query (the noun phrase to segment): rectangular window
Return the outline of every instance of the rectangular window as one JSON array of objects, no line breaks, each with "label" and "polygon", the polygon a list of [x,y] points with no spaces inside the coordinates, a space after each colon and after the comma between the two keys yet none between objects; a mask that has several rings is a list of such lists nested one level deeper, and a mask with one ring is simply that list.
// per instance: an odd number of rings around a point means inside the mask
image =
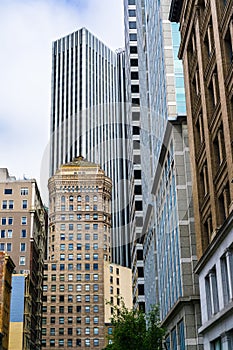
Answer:
[{"label": "rectangular window", "polygon": [[5,230],[1,230],[1,238],[5,238],[6,237],[5,233],[6,231]]},{"label": "rectangular window", "polygon": [[21,252],[25,252],[26,250],[26,243],[20,243],[20,250]]},{"label": "rectangular window", "polygon": [[28,204],[27,200],[23,200],[22,203],[22,209],[27,209],[28,206],[27,202]]},{"label": "rectangular window", "polygon": [[13,194],[12,193],[12,189],[5,189],[4,192],[4,194],[9,195]]},{"label": "rectangular window", "polygon": [[26,263],[26,258],[24,256],[20,256],[19,261],[19,265],[25,265]]},{"label": "rectangular window", "polygon": [[129,17],[136,17],[136,10],[131,10],[131,9],[127,12],[129,13]]},{"label": "rectangular window", "polygon": [[60,244],[60,251],[64,251],[65,249],[65,244]]},{"label": "rectangular window", "polygon": [[21,219],[21,223],[22,225],[26,225],[27,223],[27,217],[22,217]]},{"label": "rectangular window", "polygon": [[7,209],[7,200],[3,200],[2,203],[2,209]]},{"label": "rectangular window", "polygon": [[26,188],[21,188],[20,193],[22,195],[28,195],[28,188],[24,187]]},{"label": "rectangular window", "polygon": [[59,317],[59,324],[64,324],[64,317]]},{"label": "rectangular window", "polygon": [[93,320],[94,322],[94,324],[98,324],[99,322],[99,317],[95,316]]},{"label": "rectangular window", "polygon": [[8,219],[8,225],[13,225],[13,219],[14,218],[10,217]]},{"label": "rectangular window", "polygon": [[27,234],[26,229],[22,229],[21,232],[21,236],[22,238],[26,238],[27,236]]},{"label": "rectangular window", "polygon": [[4,216],[1,220],[1,224],[4,225],[6,225],[6,218]]},{"label": "rectangular window", "polygon": [[12,250],[12,244],[11,243],[7,243],[7,252],[11,252]]},{"label": "rectangular window", "polygon": [[65,348],[64,347],[64,339],[59,339],[59,347]]},{"label": "rectangular window", "polygon": [[9,209],[14,209],[14,201],[13,200],[9,200]]},{"label": "rectangular window", "polygon": [[9,230],[7,231],[8,233],[7,234],[8,238],[12,238],[13,234],[13,230]]}]

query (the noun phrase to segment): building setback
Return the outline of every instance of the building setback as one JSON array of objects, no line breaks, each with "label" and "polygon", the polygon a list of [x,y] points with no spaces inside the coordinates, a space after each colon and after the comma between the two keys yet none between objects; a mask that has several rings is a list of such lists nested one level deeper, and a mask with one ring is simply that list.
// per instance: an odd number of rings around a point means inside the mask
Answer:
[{"label": "building setback", "polygon": [[0,252],[0,350],[8,350],[9,336],[10,314],[11,289],[12,289],[11,283],[12,279],[12,274],[15,266],[11,258],[4,252]]},{"label": "building setback", "polygon": [[233,152],[232,148],[233,132],[233,74],[232,58],[233,46],[233,5],[232,0],[221,1],[215,0],[197,0],[187,1],[173,0],[169,19],[180,23],[181,42],[179,52],[179,58],[183,60],[187,103],[187,119],[189,135],[193,188],[194,215],[197,246],[197,252],[199,260],[196,270],[199,276],[202,322],[199,332],[203,337],[205,350],[216,349],[233,349],[233,307],[232,303],[233,277],[233,252],[233,225],[232,221],[233,213]]},{"label": "building setback", "polygon": [[[47,213],[43,205],[37,185],[36,180],[18,180],[14,177],[9,176],[7,169],[4,168],[0,170],[0,231],[1,235],[0,244],[0,251],[6,251],[13,260],[15,265],[14,274],[18,274],[28,276],[28,292],[25,296],[25,305],[29,306],[22,311],[26,313],[23,328],[22,344],[20,344],[18,337],[17,350],[23,349],[40,349],[41,331],[41,319],[43,268],[47,235]],[[10,346],[16,334],[10,327]],[[24,298],[20,301],[24,304]],[[13,346],[11,350],[16,350]]]},{"label": "building setback", "polygon": [[[110,280],[105,281],[106,270],[110,270],[111,254],[111,194],[112,184],[111,179],[107,177],[99,165],[87,161],[79,157],[61,167],[49,181],[50,214],[49,243],[49,249],[44,278],[44,295],[42,329],[43,338],[42,345],[45,349],[64,347],[75,347],[95,349],[101,349],[105,346],[109,323],[109,319],[105,317],[107,290],[110,295]],[[105,328],[106,319],[107,323]]]}]

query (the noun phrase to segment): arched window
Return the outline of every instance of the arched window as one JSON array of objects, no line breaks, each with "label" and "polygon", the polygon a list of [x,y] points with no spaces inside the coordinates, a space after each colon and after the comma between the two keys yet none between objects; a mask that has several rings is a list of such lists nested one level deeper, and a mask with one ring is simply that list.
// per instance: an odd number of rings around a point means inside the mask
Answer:
[{"label": "arched window", "polygon": [[85,201],[88,202],[89,202],[89,198],[88,194],[85,198]]},{"label": "arched window", "polygon": [[78,198],[78,202],[81,202],[81,196],[78,196],[77,200]]},{"label": "arched window", "polygon": [[93,201],[97,201],[97,196],[94,196],[93,199]]}]

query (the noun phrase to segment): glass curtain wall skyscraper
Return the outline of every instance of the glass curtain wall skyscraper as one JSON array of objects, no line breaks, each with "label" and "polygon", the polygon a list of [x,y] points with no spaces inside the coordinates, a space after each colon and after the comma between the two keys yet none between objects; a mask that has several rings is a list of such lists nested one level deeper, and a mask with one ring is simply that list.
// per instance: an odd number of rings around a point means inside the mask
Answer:
[{"label": "glass curtain wall skyscraper", "polygon": [[113,261],[126,266],[130,265],[128,218],[127,162],[126,146],[127,132],[126,123],[127,125],[124,102],[125,97],[124,66],[124,51],[120,50],[116,53],[112,51],[86,29],[83,28],[58,40],[53,43],[52,57],[52,82],[50,152],[50,175],[52,176],[60,165],[71,161],[75,157],[82,155],[88,160],[100,164],[107,174],[113,181],[112,206],[112,222],[113,228],[112,232]]}]

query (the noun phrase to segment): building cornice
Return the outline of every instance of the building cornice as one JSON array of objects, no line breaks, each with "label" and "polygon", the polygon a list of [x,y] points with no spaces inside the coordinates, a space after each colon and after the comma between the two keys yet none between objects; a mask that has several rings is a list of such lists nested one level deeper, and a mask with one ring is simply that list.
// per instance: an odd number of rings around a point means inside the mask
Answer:
[{"label": "building cornice", "polygon": [[195,268],[195,273],[199,274],[209,260],[214,254],[219,247],[222,242],[228,234],[231,229],[233,229],[233,210],[227,219],[221,227],[216,233],[214,238],[210,244],[209,245],[205,252],[199,260]]}]

